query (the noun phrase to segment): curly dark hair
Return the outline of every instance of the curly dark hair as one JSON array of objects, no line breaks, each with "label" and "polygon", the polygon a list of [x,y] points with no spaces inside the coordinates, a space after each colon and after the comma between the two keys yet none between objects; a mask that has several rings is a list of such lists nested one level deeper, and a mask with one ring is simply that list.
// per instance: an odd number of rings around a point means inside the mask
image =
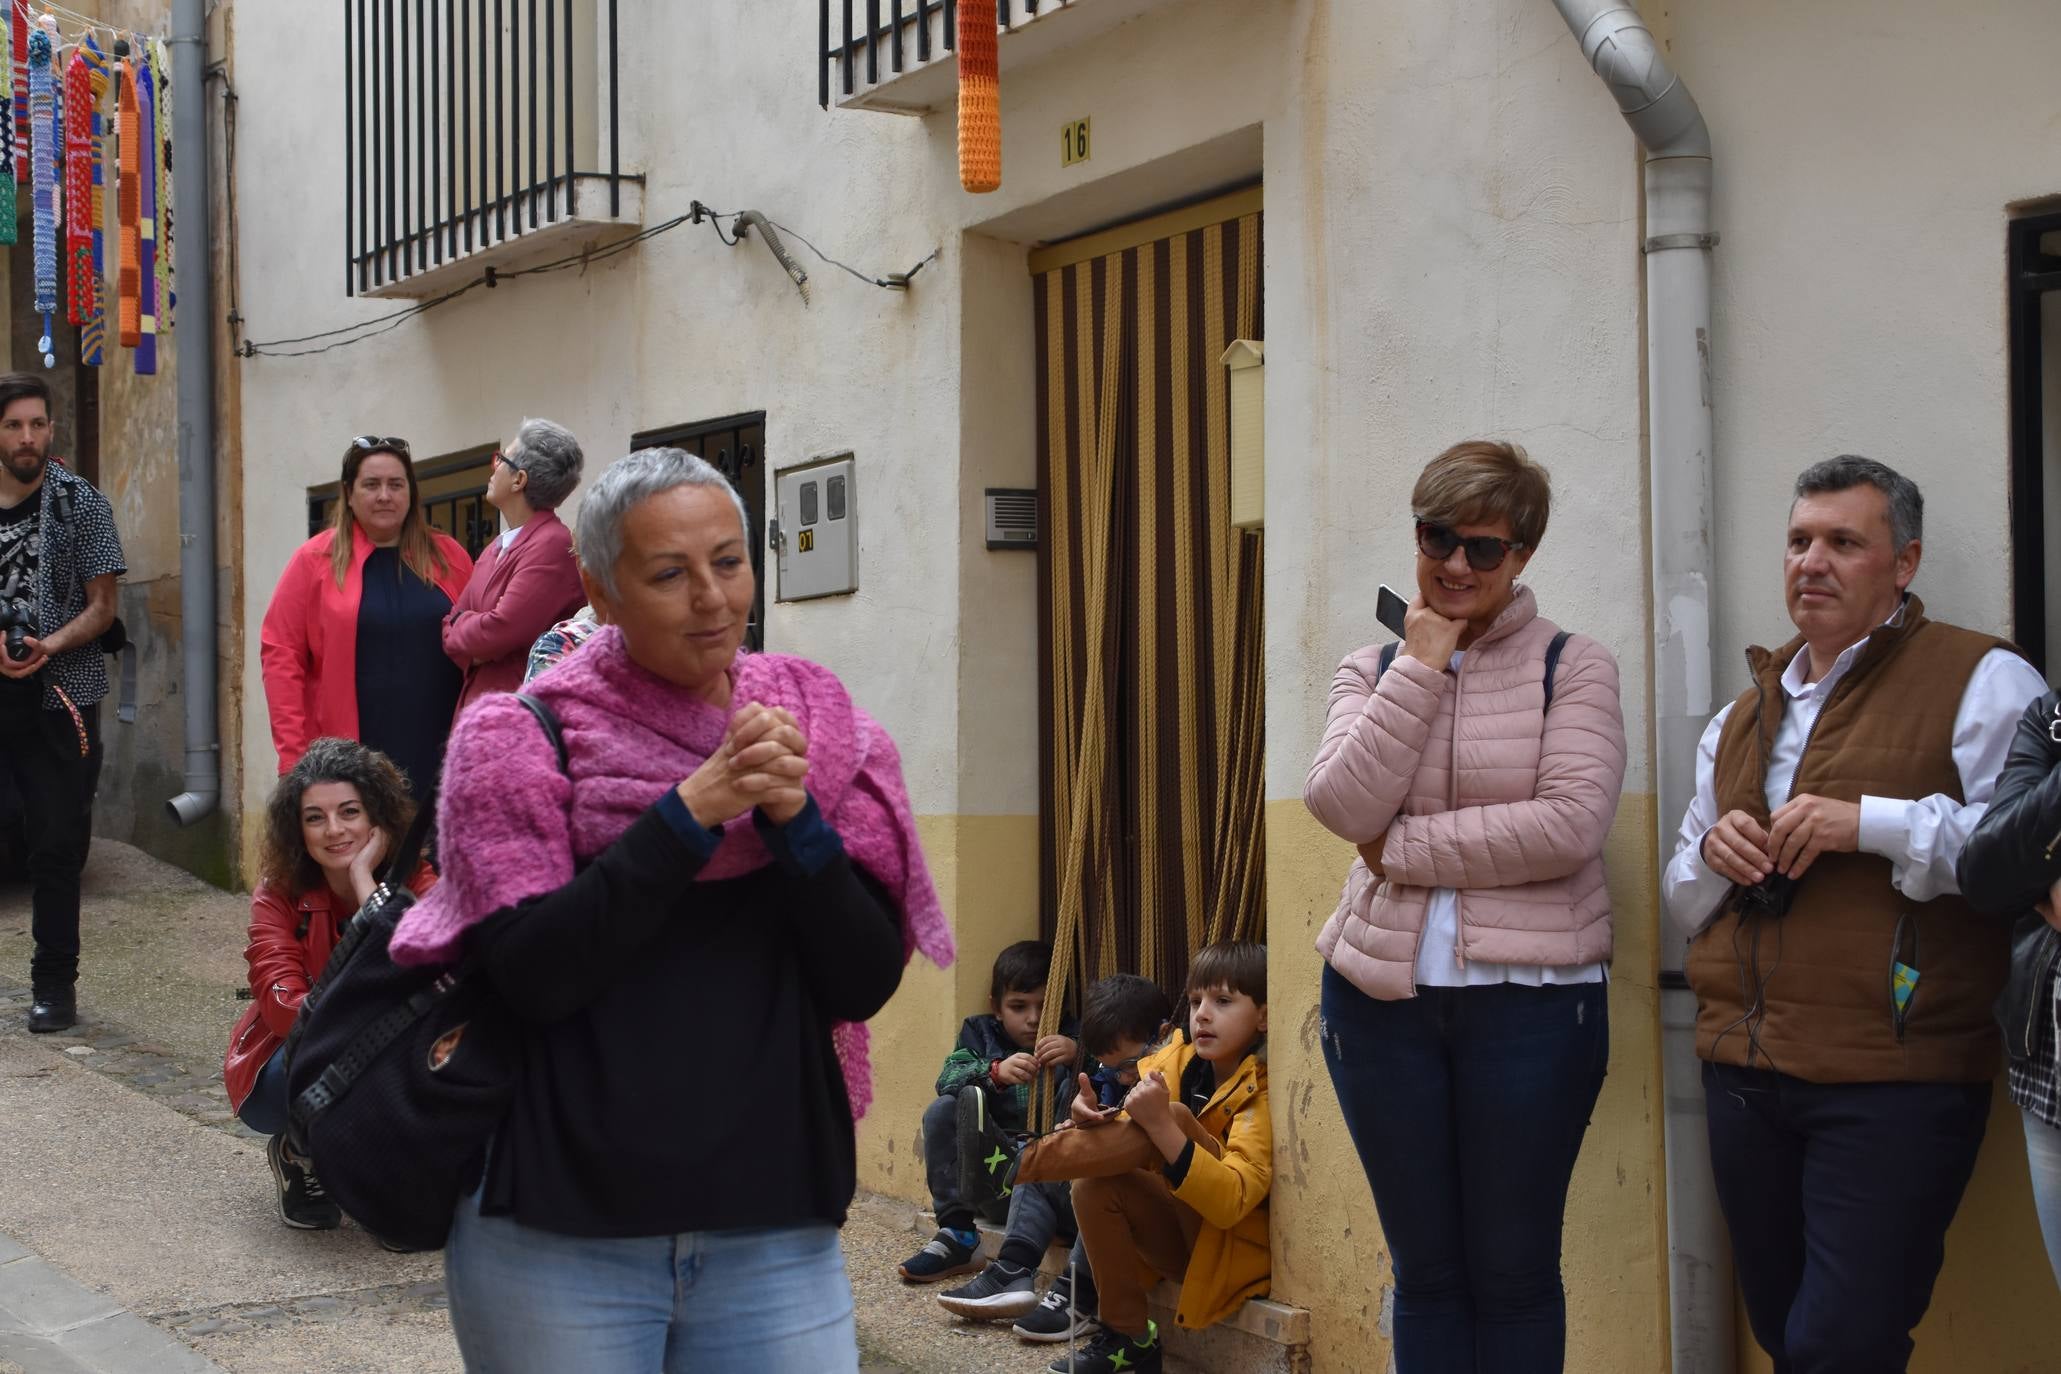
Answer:
[{"label": "curly dark hair", "polygon": [[331,782],[348,784],[356,789],[374,826],[386,833],[390,844],[399,841],[414,817],[415,805],[402,774],[386,756],[360,743],[334,736],[315,740],[292,769],[280,779],[268,804],[260,858],[260,878],[278,889],[299,894],[322,886],[327,879],[306,848],[301,816],[303,798],[308,787]]}]

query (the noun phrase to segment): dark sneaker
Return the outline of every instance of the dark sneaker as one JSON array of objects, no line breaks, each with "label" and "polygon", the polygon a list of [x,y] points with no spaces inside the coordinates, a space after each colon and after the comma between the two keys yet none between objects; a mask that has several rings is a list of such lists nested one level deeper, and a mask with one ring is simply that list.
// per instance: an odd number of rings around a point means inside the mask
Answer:
[{"label": "dark sneaker", "polygon": [[1011,1331],[1022,1340],[1034,1343],[1056,1343],[1071,1340],[1088,1340],[1099,1328],[1092,1316],[1074,1311],[1070,1286],[1063,1276],[1050,1287],[1036,1307],[1015,1323]]},{"label": "dark sneaker", "polygon": [[986,1093],[976,1086],[961,1091],[958,1098],[957,1137],[960,1153],[961,1199],[977,1213],[998,1221],[1005,1221],[1014,1175],[1014,1166],[1022,1142],[994,1122]]},{"label": "dark sneaker", "polygon": [[975,1320],[1013,1319],[1033,1311],[1038,1302],[1033,1272],[1026,1268],[1019,1269],[997,1261],[991,1263],[969,1283],[938,1294],[939,1305],[956,1315]]},{"label": "dark sneaker", "polygon": [[77,1022],[75,995],[71,987],[43,990],[35,994],[28,1016],[28,1028],[32,1033],[45,1034],[71,1029]]},{"label": "dark sneaker", "polygon": [[280,1217],[288,1226],[300,1229],[334,1229],[341,1224],[341,1211],[337,1204],[328,1198],[311,1164],[289,1155],[283,1135],[270,1137],[267,1154],[277,1187],[277,1204]]},{"label": "dark sneaker", "polygon": [[1148,1331],[1142,1338],[1132,1339],[1107,1330],[1098,1330],[1094,1337],[1074,1351],[1060,1355],[1048,1368],[1048,1374],[1162,1374],[1162,1352],[1155,1323],[1148,1323]]},{"label": "dark sneaker", "polygon": [[930,1283],[974,1272],[983,1267],[976,1257],[974,1245],[963,1241],[950,1230],[940,1229],[922,1249],[898,1266],[899,1275],[908,1283]]}]

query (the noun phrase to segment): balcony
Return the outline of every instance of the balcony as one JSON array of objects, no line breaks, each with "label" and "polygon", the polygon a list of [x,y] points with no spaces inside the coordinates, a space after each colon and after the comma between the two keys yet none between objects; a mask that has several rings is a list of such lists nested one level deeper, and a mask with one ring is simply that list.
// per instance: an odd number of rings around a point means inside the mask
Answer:
[{"label": "balcony", "polygon": [[349,296],[427,298],[464,285],[487,270],[510,272],[614,243],[637,233],[642,224],[642,178],[621,168],[616,0],[346,0],[344,44],[346,289]]},{"label": "balcony", "polygon": [[[920,115],[949,107],[957,100],[955,0],[819,0],[820,40],[819,104]],[[1028,65],[1068,48],[1088,43],[1130,20],[1173,0],[995,0],[1001,72]]]}]

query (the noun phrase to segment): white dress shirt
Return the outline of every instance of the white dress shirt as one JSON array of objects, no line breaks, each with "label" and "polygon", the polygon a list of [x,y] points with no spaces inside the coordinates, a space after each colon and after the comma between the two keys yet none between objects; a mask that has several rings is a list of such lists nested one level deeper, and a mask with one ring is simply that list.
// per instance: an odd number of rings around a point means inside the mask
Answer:
[{"label": "white dress shirt", "polygon": [[[1414,977],[1417,984],[1425,986],[1474,986],[1513,983],[1532,987],[1605,981],[1605,965],[1601,962],[1572,966],[1546,966],[1461,960],[1458,947],[1459,927],[1458,893],[1452,888],[1437,888],[1431,893],[1417,949]],[[1453,652],[1448,670],[1457,673],[1464,657],[1463,651]]]},{"label": "white dress shirt", "polygon": [[[1993,649],[1978,662],[1962,695],[1954,725],[1951,750],[1965,800],[1957,802],[1942,793],[1915,800],[1862,795],[1857,849],[1891,860],[1893,886],[1915,902],[1959,892],[1955,866],[1966,841],[1986,811],[2024,706],[2047,689],[2043,677],[2024,659],[2010,650]],[[1702,840],[1721,817],[1715,797],[1714,772],[1718,741],[1732,707],[1728,704],[1708,725],[1699,742],[1695,796],[1682,821],[1675,853],[1662,878],[1663,904],[1681,936],[1692,938],[1711,922],[1733,884],[1703,861]],[[1823,705],[1868,642],[1865,638],[1842,652],[1830,670],[1814,684],[1803,681],[1809,662],[1808,647],[1796,653],[1780,681],[1788,702],[1773,742],[1764,791],[1771,812],[1785,803],[1809,733]],[[1900,608],[1887,624],[1898,624],[1904,611]]]},{"label": "white dress shirt", "polygon": [[523,527],[517,526],[503,532],[499,537],[501,551],[505,554],[520,533]]}]

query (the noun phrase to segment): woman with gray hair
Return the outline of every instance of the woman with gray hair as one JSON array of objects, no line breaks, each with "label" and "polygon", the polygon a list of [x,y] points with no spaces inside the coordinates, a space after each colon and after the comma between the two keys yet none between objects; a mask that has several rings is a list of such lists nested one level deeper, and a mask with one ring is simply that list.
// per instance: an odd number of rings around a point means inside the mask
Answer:
[{"label": "woman with gray hair", "polygon": [[582,449],[570,431],[546,419],[524,419],[514,439],[494,454],[485,499],[500,512],[506,528],[481,555],[472,579],[443,624],[443,647],[465,675],[456,714],[487,693],[515,691],[522,684],[528,651],[542,632],[580,608],[584,601],[569,531],[554,512],[578,485],[583,463]]},{"label": "woman with gray hair", "polygon": [[675,449],[653,449],[614,463],[584,499],[579,518],[581,573],[603,629],[525,690],[560,722],[564,765],[531,710],[505,694],[482,700],[453,729],[438,820],[444,880],[403,918],[388,947],[396,963],[434,966],[477,957],[488,984],[521,1028],[522,1053],[512,1105],[485,1153],[478,1192],[458,1204],[444,1259],[453,1327],[468,1368],[514,1374],[749,1370],[775,1374],[857,1374],[852,1298],[837,1235],[857,1185],[854,1123],[871,1098],[866,1022],[894,994],[912,950],[947,964],[953,945],[925,865],[895,746],[828,669],[795,657],[739,652],[754,598],[750,529],[734,490],[709,463]]}]

